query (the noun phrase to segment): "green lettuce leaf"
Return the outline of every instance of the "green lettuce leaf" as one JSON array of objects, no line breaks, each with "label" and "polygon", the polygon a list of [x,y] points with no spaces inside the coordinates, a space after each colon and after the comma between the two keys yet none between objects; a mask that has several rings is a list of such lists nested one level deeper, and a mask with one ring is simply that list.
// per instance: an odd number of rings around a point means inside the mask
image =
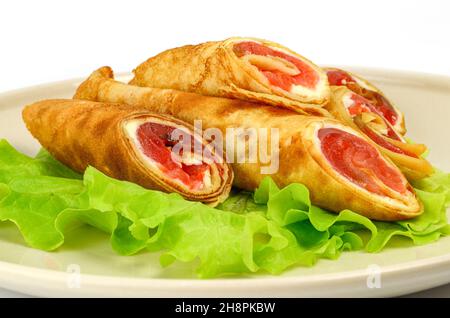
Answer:
[{"label": "green lettuce leaf", "polygon": [[435,193],[440,193],[445,196],[446,204],[449,205],[450,203],[450,174],[442,172],[438,169],[434,169],[434,174],[430,177],[419,180],[413,181],[412,184],[415,188],[428,192]]},{"label": "green lettuce leaf", "polygon": [[184,200],[181,196],[145,189],[135,184],[113,179],[90,166],[83,176],[71,170],[52,158],[44,149],[34,158],[23,155],[2,139],[0,143],[0,221],[9,221],[15,223],[27,243],[35,248],[51,251],[64,244],[68,232],[77,227],[86,225],[109,234],[112,249],[121,255],[133,255],[139,252],[161,252],[161,266],[168,266],[176,261],[200,263],[197,272],[200,277],[212,277],[257,272],[280,273],[293,266],[313,266],[320,258],[337,259],[342,252],[363,249],[369,252],[378,252],[387,246],[394,236],[409,237],[412,244],[426,244],[437,240],[441,236],[450,234],[450,228],[447,222],[446,208],[450,202],[450,175],[438,171],[432,176],[414,183],[418,195],[424,206],[424,213],[415,219],[398,222],[375,222],[350,210],[332,213],[311,204],[308,188],[300,184],[293,184],[281,189],[269,178],[265,178],[254,193],[233,191],[229,198],[216,208]]}]

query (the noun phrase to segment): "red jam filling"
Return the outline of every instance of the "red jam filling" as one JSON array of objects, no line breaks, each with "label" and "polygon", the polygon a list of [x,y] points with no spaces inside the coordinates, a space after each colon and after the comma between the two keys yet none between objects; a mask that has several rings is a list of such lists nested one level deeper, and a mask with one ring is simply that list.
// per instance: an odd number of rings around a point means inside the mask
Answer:
[{"label": "red jam filling", "polygon": [[356,82],[348,73],[341,70],[333,69],[331,70],[327,70],[327,74],[328,80],[330,85],[335,86],[346,86],[348,82],[349,83],[352,82]]},{"label": "red jam filling", "polygon": [[[360,91],[365,90],[365,96],[372,101],[373,105],[391,125],[395,125],[398,120],[398,114],[388,100],[380,94],[374,91],[370,91],[365,89],[359,85],[355,79],[349,74],[343,70],[335,69],[329,69],[327,73],[329,84],[335,86],[345,86],[354,91],[355,84],[359,89]],[[356,94],[361,92],[355,91]]]},{"label": "red jam filling", "polygon": [[307,88],[314,89],[319,81],[319,77],[316,71],[306,63],[295,57],[255,42],[246,41],[237,43],[234,45],[233,49],[236,56],[241,57],[249,54],[278,57],[287,60],[296,66],[300,72],[300,74],[293,76],[277,71],[271,71],[263,70],[261,71],[269,81],[271,85],[276,86],[286,91],[290,91],[293,85],[300,85]]},{"label": "red jam filling", "polygon": [[[367,126],[362,126],[364,127],[359,127],[367,136],[377,144],[382,147],[387,149],[393,152],[417,158],[417,155],[408,151],[402,149],[394,145],[380,136]],[[351,116],[359,115],[363,112],[372,112],[381,115],[374,107],[372,103],[363,97],[357,94],[352,94],[351,98],[354,103],[348,108],[348,110]],[[401,140],[390,124],[386,122],[387,132],[387,137],[397,141],[401,141]]]},{"label": "red jam filling", "polygon": [[356,184],[371,192],[381,195],[386,195],[382,187],[374,181],[375,178],[388,187],[397,192],[404,193],[407,189],[399,172],[388,165],[377,150],[363,139],[347,132],[334,128],[321,128],[318,132],[318,136],[321,143],[321,149],[323,153],[332,166],[341,174]]},{"label": "red jam filling", "polygon": [[204,163],[197,165],[187,165],[181,162],[181,165],[173,160],[171,154],[171,150],[174,145],[178,143],[178,140],[173,140],[171,136],[176,127],[168,126],[157,123],[148,122],[139,126],[137,133],[137,137],[145,155],[159,164],[161,170],[169,177],[179,180],[184,184],[188,186],[192,189],[200,189],[203,185],[203,180],[205,173],[209,168],[208,164]]}]

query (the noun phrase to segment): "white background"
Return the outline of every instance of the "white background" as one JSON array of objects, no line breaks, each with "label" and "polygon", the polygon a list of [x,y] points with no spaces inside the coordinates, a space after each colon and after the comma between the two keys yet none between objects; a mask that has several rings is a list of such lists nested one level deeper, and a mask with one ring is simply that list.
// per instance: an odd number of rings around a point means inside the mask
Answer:
[{"label": "white background", "polygon": [[369,66],[423,71],[450,75],[450,2],[445,0],[407,1],[382,0],[364,1],[284,1],[280,0],[168,1],[95,1],[91,0],[65,1],[0,1],[0,91],[51,81],[86,76],[94,69],[103,65],[111,65],[117,72],[130,71],[142,61],[167,48],[211,40],[218,40],[237,35],[266,38],[281,43],[306,56],[318,64],[331,64]]},{"label": "white background", "polygon": [[[271,0],[247,1],[241,0],[211,1],[84,1],[41,1],[0,1],[0,92],[39,83],[86,76],[98,66],[109,65],[118,72],[130,71],[142,61],[166,48],[212,40],[218,40],[233,36],[250,36],[264,38],[278,42],[321,64],[368,66],[411,70],[450,75],[450,1],[441,0],[411,1],[344,1],[291,1]],[[450,287],[444,287],[422,295],[450,296]],[[14,295],[0,289],[0,296]]]}]

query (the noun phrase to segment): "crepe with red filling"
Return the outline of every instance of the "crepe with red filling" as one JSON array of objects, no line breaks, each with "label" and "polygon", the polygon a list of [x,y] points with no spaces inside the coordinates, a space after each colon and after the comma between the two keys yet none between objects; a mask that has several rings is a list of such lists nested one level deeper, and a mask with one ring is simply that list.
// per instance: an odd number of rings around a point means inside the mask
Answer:
[{"label": "crepe with red filling", "polygon": [[139,65],[134,71],[135,78],[129,83],[134,85],[161,88],[167,88],[213,96],[234,98],[289,108],[301,113],[323,116],[328,114],[320,107],[329,100],[329,88],[326,74],[309,60],[281,45],[265,40],[250,38],[231,38],[224,41],[202,43],[197,45],[190,45],[167,50]]},{"label": "crepe with red filling", "polygon": [[[74,98],[110,102],[118,102],[130,105],[130,109],[141,107],[149,110],[174,116],[190,123],[196,120],[202,120],[203,127],[217,129],[225,135],[230,127],[265,129],[279,129],[279,144],[275,153],[271,154],[272,159],[279,158],[279,168],[270,175],[279,186],[285,186],[296,182],[304,184],[310,190],[311,200],[316,205],[338,212],[344,209],[350,209],[373,219],[382,220],[397,220],[415,217],[422,212],[422,207],[413,189],[398,168],[358,131],[341,123],[335,119],[301,115],[285,109],[245,102],[240,100],[211,97],[167,89],[159,89],[134,86],[114,81],[111,68],[105,67],[93,73],[78,89]],[[232,167],[235,174],[235,186],[248,190],[254,190],[266,175],[260,173],[267,162],[259,155],[256,162],[233,162]],[[257,149],[264,145],[262,140],[258,139]],[[251,146],[246,143],[246,150]]]},{"label": "crepe with red filling", "polygon": [[202,148],[208,147],[205,140],[194,134],[190,125],[172,117],[152,113],[146,110],[88,101],[72,100],[45,100],[27,106],[23,112],[23,118],[30,132],[54,157],[74,170],[82,173],[89,165],[116,179],[131,181],[147,188],[179,193],[188,200],[199,201],[213,205],[223,201],[228,195],[232,185],[233,175],[231,168],[212,151],[208,152],[209,156],[203,156],[191,147],[192,152],[174,152],[170,150],[179,142],[175,139],[175,132],[180,136],[191,137],[191,142],[197,140]]},{"label": "crepe with red filling", "polygon": [[420,179],[429,176],[433,173],[433,168],[430,163],[420,156],[427,150],[426,145],[408,143],[393,127],[389,121],[384,117],[382,112],[369,100],[343,86],[331,86],[332,96],[330,103],[326,107],[334,117],[360,131],[379,147],[379,149],[393,161],[409,179]]},{"label": "crepe with red filling", "polygon": [[362,96],[371,102],[372,104],[377,110],[386,120],[393,127],[395,131],[404,136],[406,132],[404,117],[403,113],[383,94],[384,93],[371,83],[360,76],[337,68],[325,68],[330,86],[344,86],[351,90],[357,94]]}]

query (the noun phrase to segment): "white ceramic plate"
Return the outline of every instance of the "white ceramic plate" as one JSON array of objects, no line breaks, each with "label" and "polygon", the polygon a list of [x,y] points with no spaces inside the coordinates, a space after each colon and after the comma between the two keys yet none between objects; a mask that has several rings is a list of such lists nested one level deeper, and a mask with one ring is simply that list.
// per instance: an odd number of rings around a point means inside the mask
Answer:
[{"label": "white ceramic plate", "polygon": [[[261,297],[282,296],[286,297],[313,296],[333,297],[392,296],[414,292],[450,282],[450,236],[430,245],[404,248],[395,247],[395,243],[377,255],[360,252],[346,252],[337,261],[321,260],[312,268],[297,267],[279,276],[267,276],[257,275],[235,278],[204,280],[196,279],[193,271],[194,265],[178,264],[163,270],[159,265],[157,254],[144,253],[134,256],[118,256],[111,250],[107,236],[89,228],[82,228],[71,234],[67,244],[55,252],[49,253],[27,247],[14,225],[0,222],[0,287],[34,295],[47,296],[91,296],[212,297]],[[362,69],[348,68],[375,82],[405,112],[409,138],[427,144],[431,149],[430,160],[441,169],[450,170],[449,124],[450,116],[450,78],[389,70]],[[26,130],[21,119],[21,110],[24,105],[44,98],[71,98],[80,80],[69,80],[8,92],[0,95],[0,138],[6,138],[19,150],[32,155],[38,150],[39,146]],[[376,283],[378,269],[380,274],[381,288],[369,288],[366,280]],[[373,287],[378,284],[368,284]]]}]

